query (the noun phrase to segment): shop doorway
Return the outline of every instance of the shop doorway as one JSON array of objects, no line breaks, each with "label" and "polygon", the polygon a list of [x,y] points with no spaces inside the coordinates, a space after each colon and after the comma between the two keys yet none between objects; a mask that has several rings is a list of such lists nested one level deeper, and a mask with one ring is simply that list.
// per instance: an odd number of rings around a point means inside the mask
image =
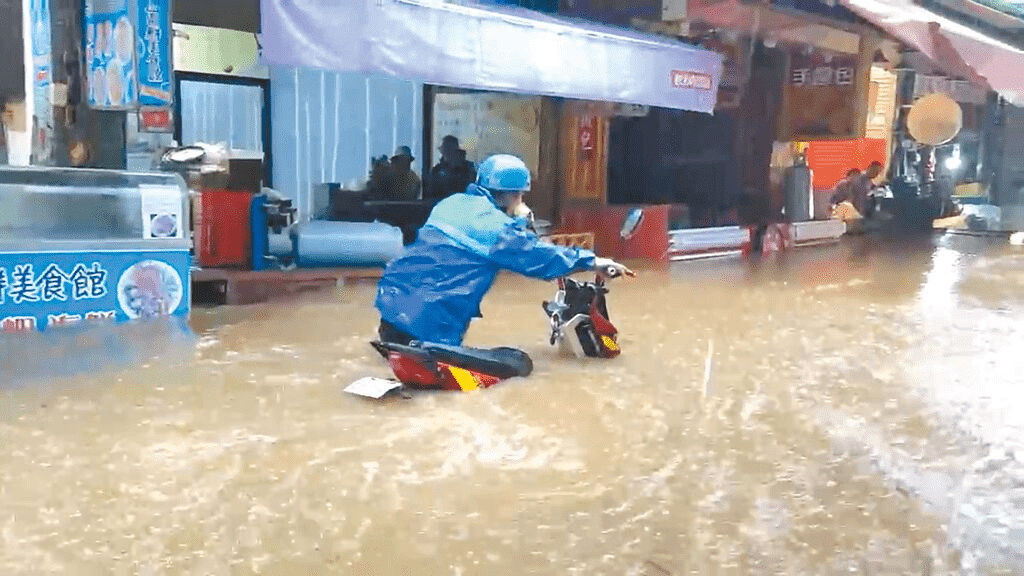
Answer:
[{"label": "shop doorway", "polygon": [[176,100],[179,112],[175,119],[175,139],[182,145],[189,145],[198,142],[213,144],[222,143],[231,150],[249,155],[261,155],[263,159],[263,180],[265,185],[272,186],[272,161],[269,81],[260,79],[227,77],[190,73],[178,73],[176,79]]},{"label": "shop doorway", "polygon": [[654,108],[644,117],[613,117],[610,126],[608,173],[608,204],[669,204],[673,206],[670,225],[673,229],[735,224],[739,184],[738,171],[733,145],[735,134],[733,115],[725,111],[712,115],[676,110]]}]

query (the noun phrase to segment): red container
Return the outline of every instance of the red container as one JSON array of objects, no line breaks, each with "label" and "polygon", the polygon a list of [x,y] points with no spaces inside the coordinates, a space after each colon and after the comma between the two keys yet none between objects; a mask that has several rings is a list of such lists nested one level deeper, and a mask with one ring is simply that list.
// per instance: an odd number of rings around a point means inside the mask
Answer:
[{"label": "red container", "polygon": [[200,267],[210,268],[222,267],[243,268],[249,267],[250,261],[252,237],[251,233],[250,212],[253,195],[247,192],[219,189],[203,189],[201,195],[201,213],[196,242]]}]

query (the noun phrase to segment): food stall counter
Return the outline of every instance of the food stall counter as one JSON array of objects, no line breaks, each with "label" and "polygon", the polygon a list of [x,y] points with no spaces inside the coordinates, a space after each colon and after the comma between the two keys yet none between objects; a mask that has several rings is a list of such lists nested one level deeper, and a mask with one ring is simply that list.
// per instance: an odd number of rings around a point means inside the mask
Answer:
[{"label": "food stall counter", "polygon": [[0,168],[0,314],[0,333],[45,331],[55,327],[90,322],[126,322],[138,319],[175,316],[186,317],[190,311],[190,255],[188,191],[180,175],[163,173],[139,174],[118,171],[52,168],[5,168]]}]

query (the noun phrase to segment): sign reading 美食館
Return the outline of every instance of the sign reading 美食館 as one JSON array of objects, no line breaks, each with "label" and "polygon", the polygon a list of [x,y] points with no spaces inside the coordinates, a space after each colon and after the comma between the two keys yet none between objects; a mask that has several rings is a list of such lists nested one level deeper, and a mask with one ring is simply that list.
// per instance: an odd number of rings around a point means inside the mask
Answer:
[{"label": "sign reading \u7f8e\u98df\u9928", "polygon": [[123,321],[138,319],[188,315],[189,307],[189,279],[190,259],[187,251],[153,251],[149,252],[76,252],[0,253],[0,333],[37,331],[84,322]]}]

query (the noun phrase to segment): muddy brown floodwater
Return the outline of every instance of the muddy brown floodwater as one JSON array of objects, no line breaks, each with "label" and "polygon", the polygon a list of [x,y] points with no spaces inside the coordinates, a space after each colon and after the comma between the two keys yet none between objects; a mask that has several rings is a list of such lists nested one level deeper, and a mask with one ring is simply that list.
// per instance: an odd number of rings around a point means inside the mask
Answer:
[{"label": "muddy brown floodwater", "polygon": [[758,263],[737,260],[673,265],[612,286],[609,311],[622,332],[623,356],[613,361],[580,362],[559,357],[547,347],[541,300],[551,297],[554,285],[509,277],[498,281],[468,339],[474,345],[520,344],[534,356],[536,375],[474,394],[418,394],[412,400],[366,401],[341,392],[355,378],[388,373],[367,343],[376,325],[372,284],[272,305],[195,311],[193,343],[135,367],[0,391],[0,573],[100,575],[494,575],[1024,574],[1024,251],[990,241],[954,237],[898,244],[863,238]]}]

